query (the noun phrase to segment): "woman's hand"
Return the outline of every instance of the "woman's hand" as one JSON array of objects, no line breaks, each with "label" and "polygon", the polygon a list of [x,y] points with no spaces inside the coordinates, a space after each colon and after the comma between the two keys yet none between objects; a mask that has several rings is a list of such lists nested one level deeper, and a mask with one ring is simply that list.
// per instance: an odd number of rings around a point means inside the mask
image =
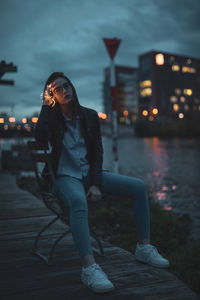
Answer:
[{"label": "woman's hand", "polygon": [[91,201],[95,201],[93,202],[100,200],[102,196],[100,189],[95,185],[93,185],[88,189],[87,196],[88,197],[90,197]]},{"label": "woman's hand", "polygon": [[55,104],[55,101],[50,94],[51,90],[51,83],[49,86],[48,84],[44,93],[43,102],[42,100],[43,105],[45,105],[49,106],[53,104],[54,102]]}]

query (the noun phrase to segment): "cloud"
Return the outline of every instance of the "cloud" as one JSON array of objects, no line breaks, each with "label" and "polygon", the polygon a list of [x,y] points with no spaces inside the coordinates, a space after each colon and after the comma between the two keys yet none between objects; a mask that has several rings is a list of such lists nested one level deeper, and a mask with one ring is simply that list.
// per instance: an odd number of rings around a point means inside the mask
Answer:
[{"label": "cloud", "polygon": [[0,86],[0,111],[6,107],[10,110],[11,105],[15,105],[18,116],[24,110],[31,113],[37,106],[40,110],[41,103],[40,94],[43,90],[44,83],[51,72],[61,71],[70,77],[76,88],[81,104],[102,111],[102,93],[103,69],[110,64],[109,57],[102,39],[104,37],[116,37],[122,40],[115,59],[116,64],[138,67],[138,56],[152,49],[185,55],[199,57],[200,41],[198,37],[200,28],[199,16],[200,10],[199,0],[190,1],[186,0],[168,0],[164,1],[156,0],[83,0],[62,0],[56,1],[50,0],[22,1],[8,0],[1,1],[0,22],[0,32],[1,38],[0,59],[12,62],[18,67],[18,73],[6,73],[4,78],[10,78],[15,80],[15,87]]}]

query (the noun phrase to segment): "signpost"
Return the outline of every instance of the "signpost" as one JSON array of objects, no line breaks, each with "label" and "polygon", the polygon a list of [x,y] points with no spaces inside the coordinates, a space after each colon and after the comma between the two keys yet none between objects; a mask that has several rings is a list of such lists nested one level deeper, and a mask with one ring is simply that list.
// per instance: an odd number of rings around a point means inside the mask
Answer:
[{"label": "signpost", "polygon": [[13,63],[6,64],[6,62],[5,61],[1,61],[0,64],[0,84],[10,85],[14,85],[14,81],[12,80],[2,80],[1,77],[7,72],[17,72],[17,67],[13,65]]},{"label": "signpost", "polygon": [[112,131],[113,143],[112,148],[114,159],[114,172],[118,174],[119,169],[118,162],[118,130],[117,113],[117,109],[116,88],[116,79],[114,62],[114,58],[118,48],[121,41],[120,39],[116,39],[116,38],[111,39],[103,38],[104,42],[110,57],[110,79],[111,93],[112,113]]}]

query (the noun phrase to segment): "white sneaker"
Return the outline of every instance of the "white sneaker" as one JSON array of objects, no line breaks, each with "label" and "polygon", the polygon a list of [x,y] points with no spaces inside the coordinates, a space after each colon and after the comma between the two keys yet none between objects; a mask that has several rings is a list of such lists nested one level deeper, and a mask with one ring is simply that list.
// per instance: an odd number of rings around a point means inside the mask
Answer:
[{"label": "white sneaker", "polygon": [[81,278],[82,282],[95,292],[100,293],[108,292],[114,290],[114,286],[110,280],[109,281],[107,276],[98,264],[95,263],[85,268],[83,267],[82,266],[82,271]]},{"label": "white sneaker", "polygon": [[152,245],[150,244],[146,244],[142,246],[138,245],[140,244],[138,242],[136,246],[135,256],[136,260],[149,264],[156,267],[165,268],[169,267],[169,261],[161,256],[158,252],[156,248]]}]

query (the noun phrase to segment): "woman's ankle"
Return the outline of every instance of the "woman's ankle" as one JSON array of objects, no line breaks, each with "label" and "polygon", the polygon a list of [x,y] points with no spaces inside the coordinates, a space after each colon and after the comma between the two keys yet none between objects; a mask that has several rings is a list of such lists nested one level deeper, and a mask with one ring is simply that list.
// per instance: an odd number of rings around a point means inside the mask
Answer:
[{"label": "woman's ankle", "polygon": [[95,263],[96,263],[94,258],[93,255],[85,255],[87,256],[83,256],[82,259],[82,267],[86,268],[87,267]]}]

